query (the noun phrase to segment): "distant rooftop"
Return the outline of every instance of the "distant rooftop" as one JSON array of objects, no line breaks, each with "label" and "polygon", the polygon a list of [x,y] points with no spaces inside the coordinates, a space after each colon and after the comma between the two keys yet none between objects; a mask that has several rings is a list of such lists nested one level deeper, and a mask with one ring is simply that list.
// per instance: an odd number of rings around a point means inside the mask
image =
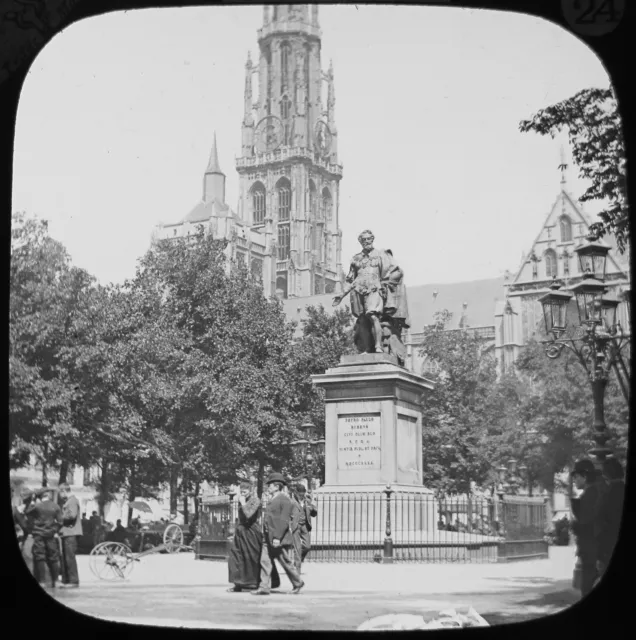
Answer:
[{"label": "distant rooftop", "polygon": [[[420,333],[425,326],[433,323],[435,312],[445,309],[453,314],[448,329],[457,328],[464,312],[467,327],[486,327],[494,325],[495,303],[504,299],[504,277],[492,279],[446,284],[435,284],[407,287],[408,304],[411,322],[410,333]],[[333,293],[303,297],[283,299],[283,309],[289,321],[298,321],[295,337],[300,337],[302,333],[301,319],[306,318],[306,307],[322,305],[329,312],[332,308]],[[339,307],[350,309],[346,297]],[[467,303],[464,310],[463,303]]]}]

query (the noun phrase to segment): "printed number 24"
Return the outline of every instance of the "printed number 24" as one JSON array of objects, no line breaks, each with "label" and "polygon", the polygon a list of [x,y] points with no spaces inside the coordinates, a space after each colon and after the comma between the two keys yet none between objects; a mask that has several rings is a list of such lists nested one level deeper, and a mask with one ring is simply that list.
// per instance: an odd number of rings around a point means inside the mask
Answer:
[{"label": "printed number 24", "polygon": [[587,5],[576,19],[576,24],[592,24],[600,22],[602,16],[605,16],[605,22],[615,22],[620,18],[619,12],[614,5],[614,0],[601,0],[599,3],[598,0],[580,0],[574,3],[574,9],[581,9],[583,5]]}]

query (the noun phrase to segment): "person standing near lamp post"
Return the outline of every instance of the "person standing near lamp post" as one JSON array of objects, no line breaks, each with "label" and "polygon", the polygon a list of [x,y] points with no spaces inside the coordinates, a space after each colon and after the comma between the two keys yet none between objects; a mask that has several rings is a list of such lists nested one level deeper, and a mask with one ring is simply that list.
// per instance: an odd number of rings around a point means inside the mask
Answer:
[{"label": "person standing near lamp post", "polygon": [[581,459],[575,463],[571,473],[571,477],[576,489],[582,492],[578,497],[570,497],[573,518],[571,526],[576,539],[576,545],[577,565],[575,569],[575,587],[579,589],[583,598],[591,591],[598,577],[597,561],[598,557],[598,537],[600,508],[604,493],[593,462],[588,459]]}]

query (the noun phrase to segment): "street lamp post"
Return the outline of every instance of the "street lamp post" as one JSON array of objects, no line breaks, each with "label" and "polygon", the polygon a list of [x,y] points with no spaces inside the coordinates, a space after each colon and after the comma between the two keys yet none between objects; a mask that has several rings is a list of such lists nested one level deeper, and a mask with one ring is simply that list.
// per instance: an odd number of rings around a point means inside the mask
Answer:
[{"label": "street lamp post", "polygon": [[[629,401],[629,374],[621,355],[621,349],[626,342],[627,335],[616,320],[616,312],[619,300],[606,296],[607,289],[604,283],[606,258],[610,248],[588,237],[588,242],[574,250],[578,256],[581,272],[585,274],[583,280],[566,291],[562,290],[555,277],[549,291],[538,300],[542,304],[546,330],[551,339],[544,341],[546,355],[553,359],[558,358],[566,347],[573,351],[586,370],[591,385],[594,405],[594,438],[596,445],[590,452],[600,465],[612,451],[606,446],[610,437],[604,420],[604,396],[611,368],[615,370],[623,395]],[[580,324],[578,336],[566,337],[568,303],[574,295],[576,300]]]},{"label": "street lamp post", "polygon": [[307,478],[309,491],[313,490],[313,470],[315,457],[324,453],[325,442],[324,438],[317,438],[316,428],[311,422],[306,422],[301,425],[300,429],[305,437],[294,441],[290,443],[295,454],[303,460],[303,464]]}]

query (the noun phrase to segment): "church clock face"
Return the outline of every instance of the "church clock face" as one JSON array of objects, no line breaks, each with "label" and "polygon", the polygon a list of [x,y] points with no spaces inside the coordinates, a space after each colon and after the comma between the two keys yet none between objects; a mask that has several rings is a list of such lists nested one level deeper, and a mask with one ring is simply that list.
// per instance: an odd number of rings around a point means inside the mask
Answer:
[{"label": "church clock face", "polygon": [[281,121],[278,117],[269,115],[262,119],[258,124],[255,131],[255,146],[257,153],[263,153],[275,150],[280,146],[283,140],[284,129]]},{"label": "church clock face", "polygon": [[324,158],[329,156],[331,151],[332,135],[327,124],[323,121],[318,121],[315,126],[314,138],[316,149],[320,156]]}]

